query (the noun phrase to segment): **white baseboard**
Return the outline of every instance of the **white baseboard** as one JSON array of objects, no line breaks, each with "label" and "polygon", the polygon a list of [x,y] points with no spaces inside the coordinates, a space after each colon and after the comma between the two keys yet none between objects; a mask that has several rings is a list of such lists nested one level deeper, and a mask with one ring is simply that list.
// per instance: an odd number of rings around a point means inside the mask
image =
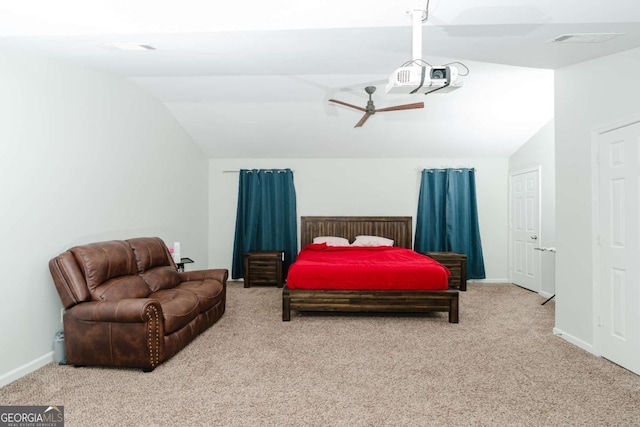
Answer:
[{"label": "white baseboard", "polygon": [[502,278],[497,279],[499,278],[494,279],[490,278],[486,278],[484,279],[468,279],[466,283],[488,284],[503,283],[510,283],[508,279]]},{"label": "white baseboard", "polygon": [[0,377],[0,387],[3,387],[20,378],[54,361],[54,352],[52,351],[34,360],[11,371],[1,376]]},{"label": "white baseboard", "polygon": [[567,333],[555,327],[553,329],[553,334],[582,349],[592,354],[599,356],[595,351],[593,344],[590,344]]}]

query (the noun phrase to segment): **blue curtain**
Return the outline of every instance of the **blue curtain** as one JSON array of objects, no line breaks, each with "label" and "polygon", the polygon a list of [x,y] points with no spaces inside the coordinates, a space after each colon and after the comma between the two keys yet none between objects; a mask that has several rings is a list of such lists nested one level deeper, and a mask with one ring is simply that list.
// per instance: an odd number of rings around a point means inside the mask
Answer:
[{"label": "blue curtain", "polygon": [[422,171],[421,185],[419,196],[414,249],[419,252],[438,251],[464,253],[467,257],[467,279],[485,279],[484,263],[478,222],[475,177],[475,171],[471,169],[450,169],[426,169]]},{"label": "blue curtain", "polygon": [[232,279],[243,278],[244,253],[251,251],[272,251],[281,250],[285,252],[285,258],[283,264],[283,272],[284,278],[291,263],[295,260],[297,253],[297,226],[296,197],[292,171],[288,169],[276,170],[240,170],[236,224],[232,268]]}]

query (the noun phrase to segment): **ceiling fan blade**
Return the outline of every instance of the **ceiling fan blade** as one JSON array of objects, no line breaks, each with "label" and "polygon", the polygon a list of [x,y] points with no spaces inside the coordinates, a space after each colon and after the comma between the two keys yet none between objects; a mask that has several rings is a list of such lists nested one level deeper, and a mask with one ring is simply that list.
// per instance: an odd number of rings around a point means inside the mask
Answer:
[{"label": "ceiling fan blade", "polygon": [[420,103],[416,103],[400,105],[389,107],[378,109],[376,109],[376,112],[393,111],[403,110],[414,109],[424,108],[424,102],[418,102]]},{"label": "ceiling fan blade", "polygon": [[367,112],[354,127],[362,127],[363,125],[368,119],[372,114]]},{"label": "ceiling fan blade", "polygon": [[330,102],[332,102],[346,106],[356,109],[360,111],[366,112],[366,109],[362,107],[361,107],[351,104],[341,101],[334,99],[329,99]]}]

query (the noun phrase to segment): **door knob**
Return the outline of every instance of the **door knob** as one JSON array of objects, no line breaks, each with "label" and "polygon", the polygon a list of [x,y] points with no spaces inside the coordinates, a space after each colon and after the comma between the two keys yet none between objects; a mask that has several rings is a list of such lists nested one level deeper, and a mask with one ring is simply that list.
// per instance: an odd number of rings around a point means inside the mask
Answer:
[{"label": "door knob", "polygon": [[529,237],[533,240],[537,240],[538,238],[538,236],[536,235],[534,235]]}]

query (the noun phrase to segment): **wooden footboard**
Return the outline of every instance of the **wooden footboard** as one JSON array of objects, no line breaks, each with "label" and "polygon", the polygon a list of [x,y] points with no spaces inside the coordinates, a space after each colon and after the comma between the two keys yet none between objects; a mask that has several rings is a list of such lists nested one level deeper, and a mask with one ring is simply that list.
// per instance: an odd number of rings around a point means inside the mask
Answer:
[{"label": "wooden footboard", "polygon": [[304,311],[312,311],[361,312],[401,312],[409,313],[432,312],[449,312],[449,323],[459,323],[458,312],[459,294],[457,290],[435,291],[346,291],[289,289],[285,286],[283,290],[283,302],[282,321],[289,321],[291,317],[291,310]]}]

